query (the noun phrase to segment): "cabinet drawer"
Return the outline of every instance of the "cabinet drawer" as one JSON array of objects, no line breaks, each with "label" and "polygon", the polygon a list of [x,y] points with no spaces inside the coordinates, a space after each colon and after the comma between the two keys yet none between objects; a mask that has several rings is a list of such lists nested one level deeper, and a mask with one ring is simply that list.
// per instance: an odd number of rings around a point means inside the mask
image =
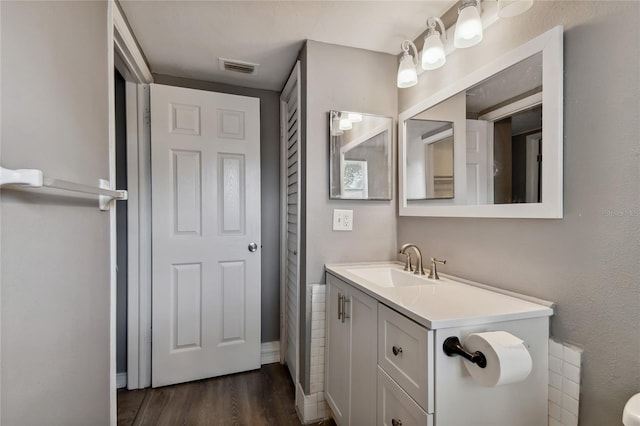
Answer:
[{"label": "cabinet drawer", "polygon": [[377,424],[380,426],[433,426],[433,415],[427,413],[405,392],[378,366],[378,400],[377,407],[378,415]]},{"label": "cabinet drawer", "polygon": [[434,405],[434,393],[433,372],[434,367],[433,344],[433,331],[427,329],[382,304],[378,304],[379,308],[378,317],[378,365],[405,390],[427,413],[433,413]]}]

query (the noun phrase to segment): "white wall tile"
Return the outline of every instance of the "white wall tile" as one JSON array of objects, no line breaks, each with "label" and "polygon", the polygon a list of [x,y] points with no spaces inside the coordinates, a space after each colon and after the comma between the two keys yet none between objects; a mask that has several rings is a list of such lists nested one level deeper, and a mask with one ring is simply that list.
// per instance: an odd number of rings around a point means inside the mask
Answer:
[{"label": "white wall tile", "polygon": [[562,418],[562,410],[561,406],[556,404],[552,402],[549,402],[549,416],[556,420],[556,421],[560,422]]},{"label": "white wall tile", "polygon": [[556,373],[561,374],[563,373],[562,368],[563,363],[562,358],[558,358],[554,356],[550,355],[549,358],[549,370]]},{"label": "white wall tile", "polygon": [[304,395],[303,417],[304,423],[310,423],[317,420],[327,418],[330,414],[329,409],[324,400],[324,370],[325,348],[326,322],[326,303],[325,294],[326,286],[322,285],[312,285],[310,293],[311,297],[311,316],[312,320],[311,341],[310,393],[310,395]]},{"label": "white wall tile", "polygon": [[578,401],[580,392],[579,384],[576,383],[566,378],[563,381],[562,391],[565,394]]},{"label": "white wall tile", "polygon": [[561,422],[551,417],[549,417],[549,426],[563,426]]},{"label": "white wall tile", "polygon": [[563,378],[561,374],[556,373],[550,370],[549,375],[549,385],[561,391],[562,391]]},{"label": "white wall tile", "polygon": [[580,366],[581,362],[582,350],[578,348],[571,346],[564,346],[563,355],[563,360],[575,366]]},{"label": "white wall tile", "polygon": [[579,405],[578,400],[575,399],[566,394],[563,394],[563,400],[562,404],[563,410],[568,410],[568,411],[576,416],[578,416],[579,412]]},{"label": "white wall tile", "polygon": [[327,411],[327,407],[325,403],[318,403],[317,406],[317,414],[318,418],[322,418],[322,419],[326,418]]},{"label": "white wall tile", "polygon": [[578,424],[578,417],[567,410],[563,409],[562,421],[562,425],[565,426],[577,426]]},{"label": "white wall tile", "polygon": [[305,420],[311,420],[316,419],[318,418],[317,411],[318,404],[316,402],[312,403],[306,404],[304,406],[304,416]]},{"label": "white wall tile", "polygon": [[574,382],[579,384],[580,382],[580,368],[574,365],[565,362],[563,366],[563,376]]},{"label": "white wall tile", "polygon": [[550,401],[558,405],[562,406],[562,395],[561,391],[552,387],[549,387],[549,401]]},{"label": "white wall tile", "polygon": [[554,356],[558,358],[563,358],[563,345],[553,340],[549,340],[549,354]]},{"label": "white wall tile", "polygon": [[582,349],[574,346],[550,340],[549,347],[549,426],[577,426],[579,414],[580,376]]}]

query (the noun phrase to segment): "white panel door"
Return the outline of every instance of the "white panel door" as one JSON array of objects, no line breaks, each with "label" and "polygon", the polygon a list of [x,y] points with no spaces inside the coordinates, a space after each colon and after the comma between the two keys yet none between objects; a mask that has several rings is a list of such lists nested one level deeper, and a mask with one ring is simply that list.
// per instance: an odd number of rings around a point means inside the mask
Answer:
[{"label": "white panel door", "polygon": [[493,204],[493,143],[492,138],[489,138],[489,122],[480,120],[466,120],[466,169],[467,191],[467,204],[473,205],[478,204]]},{"label": "white panel door", "polygon": [[260,368],[261,263],[260,257],[260,192],[259,99],[211,92],[157,85],[151,85],[152,181],[152,383],[154,387]]}]

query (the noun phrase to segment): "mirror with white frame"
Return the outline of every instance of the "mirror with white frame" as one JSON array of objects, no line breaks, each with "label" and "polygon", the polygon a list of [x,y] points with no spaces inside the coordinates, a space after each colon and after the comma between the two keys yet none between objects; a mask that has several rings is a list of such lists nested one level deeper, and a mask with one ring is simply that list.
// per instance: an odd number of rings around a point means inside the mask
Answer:
[{"label": "mirror with white frame", "polygon": [[[561,218],[562,211],[562,27],[556,27],[463,78],[454,85],[440,91],[404,112],[399,116],[399,134],[400,216]],[[425,151],[424,138],[430,132],[419,129],[440,128],[444,122],[451,123],[453,138],[451,155],[437,157],[439,162],[445,162],[431,167],[424,165],[425,155],[417,159],[420,153]],[[452,189],[444,197],[428,191],[428,181],[433,187],[435,170],[449,170],[449,161],[453,162],[452,173],[443,174]]]},{"label": "mirror with white frame", "polygon": [[330,168],[329,173],[330,199],[390,200],[392,195],[392,164],[393,151],[392,146],[393,118],[346,111],[333,111],[329,112],[330,122],[329,128],[330,136]]}]

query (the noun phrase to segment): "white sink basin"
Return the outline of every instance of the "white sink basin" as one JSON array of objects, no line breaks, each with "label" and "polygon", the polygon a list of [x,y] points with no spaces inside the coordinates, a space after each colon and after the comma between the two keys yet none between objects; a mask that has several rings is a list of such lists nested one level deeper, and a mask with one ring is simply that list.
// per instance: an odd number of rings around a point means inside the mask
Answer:
[{"label": "white sink basin", "polygon": [[403,270],[398,267],[390,266],[371,266],[367,267],[356,267],[347,269],[346,272],[350,273],[362,279],[381,287],[403,287],[414,286],[435,285],[436,281]]}]

